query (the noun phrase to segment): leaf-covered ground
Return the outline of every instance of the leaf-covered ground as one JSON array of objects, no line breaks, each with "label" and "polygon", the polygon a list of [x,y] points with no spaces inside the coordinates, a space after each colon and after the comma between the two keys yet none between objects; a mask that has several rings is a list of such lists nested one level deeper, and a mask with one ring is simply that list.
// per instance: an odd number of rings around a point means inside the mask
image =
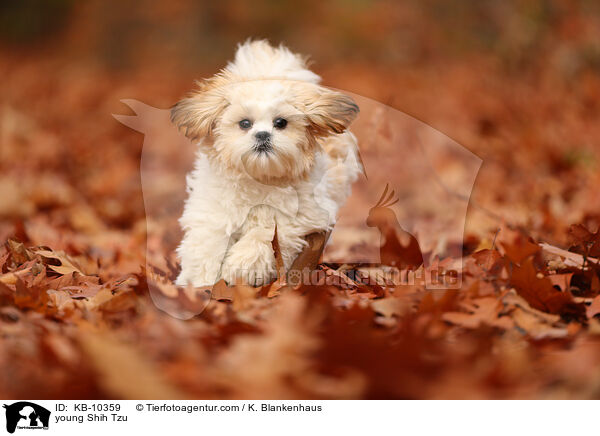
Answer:
[{"label": "leaf-covered ground", "polygon": [[[172,263],[158,263],[152,271],[146,270],[146,248],[162,230],[146,225],[140,182],[141,135],[117,123],[110,114],[127,112],[118,100],[132,97],[166,108],[191,87],[192,79],[214,73],[216,69],[180,74],[156,62],[120,74],[90,62],[69,62],[54,53],[27,54],[14,50],[1,52],[2,101],[0,105],[0,342],[0,396],[7,398],[592,398],[600,398],[600,180],[599,113],[600,80],[596,70],[563,68],[561,63],[578,59],[580,46],[585,20],[579,14],[555,25],[557,32],[528,66],[502,64],[497,58],[478,55],[466,58],[429,60],[408,68],[335,60],[315,66],[326,84],[377,99],[418,118],[450,136],[483,159],[466,220],[461,290],[426,291],[422,284],[396,286],[373,280],[373,268],[350,265],[319,265],[320,284],[295,288],[276,284],[259,290],[243,286],[217,289],[210,302],[173,285]],[[207,305],[205,311],[188,321],[178,320],[157,309],[150,294],[193,309]]]}]

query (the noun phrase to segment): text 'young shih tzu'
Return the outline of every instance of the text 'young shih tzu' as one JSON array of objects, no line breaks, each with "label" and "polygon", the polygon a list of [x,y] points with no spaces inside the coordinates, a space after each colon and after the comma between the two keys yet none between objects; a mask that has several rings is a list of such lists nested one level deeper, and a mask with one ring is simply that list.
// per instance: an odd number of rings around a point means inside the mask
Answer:
[{"label": "text 'young shih tzu'", "polygon": [[172,108],[171,117],[176,126],[188,137],[199,144],[194,170],[187,177],[188,196],[180,222],[185,235],[177,251],[182,264],[177,281],[177,285],[210,286],[222,279],[231,284],[241,280],[255,286],[268,283],[276,277],[276,264],[272,243],[276,226],[283,263],[288,268],[306,244],[305,235],[318,231],[330,231],[335,223],[337,212],[350,193],[351,184],[362,170],[359,160],[356,139],[347,129],[360,110],[349,96],[318,85],[320,77],[308,70],[304,59],[282,46],[273,48],[267,41],[250,41],[238,46],[234,61],[213,77],[198,83],[199,88]]}]

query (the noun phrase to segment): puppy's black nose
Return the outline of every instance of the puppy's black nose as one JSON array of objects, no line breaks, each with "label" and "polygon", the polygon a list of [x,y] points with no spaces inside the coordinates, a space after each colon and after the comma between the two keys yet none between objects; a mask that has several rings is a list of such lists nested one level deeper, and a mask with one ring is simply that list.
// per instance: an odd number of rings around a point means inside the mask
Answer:
[{"label": "puppy's black nose", "polygon": [[260,131],[255,134],[256,139],[257,139],[260,141],[265,141],[269,140],[271,136],[270,132],[266,131]]}]

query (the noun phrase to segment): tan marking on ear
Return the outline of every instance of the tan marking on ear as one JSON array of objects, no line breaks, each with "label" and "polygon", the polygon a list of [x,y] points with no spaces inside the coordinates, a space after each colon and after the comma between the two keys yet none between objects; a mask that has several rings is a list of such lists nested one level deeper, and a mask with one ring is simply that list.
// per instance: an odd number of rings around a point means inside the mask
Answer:
[{"label": "tan marking on ear", "polygon": [[225,88],[231,84],[231,78],[226,72],[222,72],[202,82],[197,82],[198,90],[194,91],[177,103],[171,109],[171,120],[177,127],[183,133],[192,140],[197,140],[207,136],[211,136],[218,118],[229,104],[225,96]]},{"label": "tan marking on ear", "polygon": [[342,133],[347,129],[357,116],[359,112],[359,108],[351,97],[336,91],[332,91],[320,86],[307,84],[301,87],[304,88],[298,96],[300,100],[304,99],[304,106],[302,109],[307,118],[314,135],[320,137],[324,137],[334,133]]}]

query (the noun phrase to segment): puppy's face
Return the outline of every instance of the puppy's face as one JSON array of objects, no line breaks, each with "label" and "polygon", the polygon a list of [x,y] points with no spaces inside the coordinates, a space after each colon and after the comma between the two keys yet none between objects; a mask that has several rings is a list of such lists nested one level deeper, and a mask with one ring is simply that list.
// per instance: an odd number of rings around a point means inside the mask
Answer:
[{"label": "puppy's face", "polygon": [[318,147],[318,138],[337,133],[342,133],[356,116],[358,109],[350,97],[310,83],[281,80],[257,80],[221,83],[217,86],[206,86],[197,93],[179,102],[172,110],[172,120],[192,139],[204,139],[202,143],[206,146],[209,157],[222,168],[246,174],[263,183],[290,183],[303,177],[311,170]]},{"label": "puppy's face", "polygon": [[216,122],[213,146],[216,152],[216,158],[224,165],[246,173],[255,179],[266,183],[283,179],[294,179],[302,176],[311,167],[314,157],[315,147],[307,137],[307,120],[294,105],[288,89],[277,81],[256,81],[232,85],[226,97],[229,103]]}]

